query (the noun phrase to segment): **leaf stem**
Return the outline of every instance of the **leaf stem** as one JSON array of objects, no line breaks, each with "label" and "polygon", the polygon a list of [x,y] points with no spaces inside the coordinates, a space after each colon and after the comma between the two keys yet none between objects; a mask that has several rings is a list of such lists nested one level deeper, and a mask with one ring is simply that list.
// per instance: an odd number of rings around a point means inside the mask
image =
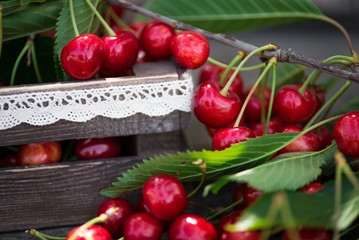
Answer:
[{"label": "leaf stem", "polygon": [[245,100],[243,104],[239,114],[234,124],[234,127],[238,127],[242,117],[243,117],[244,112],[247,105],[255,90],[261,81],[267,73],[274,63],[271,60],[269,63],[263,71],[253,86]]},{"label": "leaf stem", "polygon": [[35,44],[32,44],[30,48],[31,52],[31,56],[34,69],[37,79],[38,83],[42,83],[43,82],[42,79],[39,69],[38,65],[37,56],[36,58]]},{"label": "leaf stem", "polygon": [[78,30],[76,21],[74,11],[74,7],[73,0],[69,0],[69,5],[71,20],[73,29],[76,37],[80,36],[80,34]]},{"label": "leaf stem", "polygon": [[227,77],[230,71],[241,59],[243,59],[245,53],[242,51],[240,51],[233,59],[230,63],[226,68],[222,75],[221,76],[219,85],[222,86],[224,84],[225,80]]},{"label": "leaf stem", "polygon": [[103,26],[107,31],[109,35],[114,36],[116,36],[116,34],[103,18],[94,6],[90,1],[91,0],[85,0],[88,5],[93,12],[96,16]]},{"label": "leaf stem", "polygon": [[25,45],[23,49],[22,49],[15,62],[12,72],[9,86],[13,86],[15,82],[15,78],[17,70],[21,60],[25,54],[29,49],[33,42],[32,40],[28,40]]}]

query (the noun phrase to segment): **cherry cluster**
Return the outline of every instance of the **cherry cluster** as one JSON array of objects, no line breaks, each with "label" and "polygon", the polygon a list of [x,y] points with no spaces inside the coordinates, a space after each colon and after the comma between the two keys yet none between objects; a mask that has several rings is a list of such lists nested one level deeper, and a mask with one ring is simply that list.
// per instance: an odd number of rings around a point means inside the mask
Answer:
[{"label": "cherry cluster", "polygon": [[203,65],[207,60],[209,53],[209,44],[205,37],[198,33],[190,31],[175,32],[174,28],[169,25],[155,20],[148,22],[135,22],[130,25],[128,29],[119,29],[117,25],[113,28],[117,29],[114,35],[99,37],[93,34],[85,34],[78,36],[70,41],[63,49],[61,53],[61,63],[64,70],[69,76],[75,79],[82,80],[94,78],[98,74],[102,77],[113,77],[131,75],[133,65],[137,63],[152,61],[159,61],[171,58],[181,66],[190,69],[194,69]]}]

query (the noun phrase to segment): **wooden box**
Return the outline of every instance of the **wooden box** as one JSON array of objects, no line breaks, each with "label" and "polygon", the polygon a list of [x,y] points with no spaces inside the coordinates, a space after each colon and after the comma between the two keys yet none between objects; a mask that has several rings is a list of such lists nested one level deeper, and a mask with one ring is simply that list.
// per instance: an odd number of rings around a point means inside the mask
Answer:
[{"label": "wooden box", "polygon": [[[42,165],[37,166],[4,168],[0,169],[0,232],[40,228],[64,226],[82,223],[95,216],[98,206],[105,198],[99,195],[99,191],[111,185],[121,173],[145,158],[156,155],[176,152],[186,148],[181,129],[189,127],[190,121],[191,95],[193,87],[190,73],[170,62],[135,64],[133,76],[85,81],[9,87],[0,88],[0,124],[7,125],[7,128],[0,129],[0,146],[11,146],[34,142],[55,141],[98,137],[119,136],[125,136],[128,143],[134,150],[132,155],[116,158],[85,161],[64,162],[56,164]],[[46,115],[46,108],[51,105],[53,101],[58,101],[56,94],[75,90],[81,92],[96,89],[127,87],[143,88],[144,94],[149,96],[152,106],[145,107],[148,102],[148,96],[143,96],[142,90],[138,93],[131,92],[139,107],[145,106],[140,112],[133,111],[126,117],[109,117],[102,113],[96,116],[91,116],[84,120],[56,119],[41,125],[34,124],[32,120]],[[161,103],[167,108],[166,113],[161,115],[156,111],[152,114],[143,113],[153,107],[160,107],[163,111]],[[25,94],[34,98],[30,101],[20,100],[16,103],[6,97],[20,96]],[[33,117],[26,118],[36,100],[39,108]],[[48,93],[49,99],[40,99],[40,107],[36,96],[38,92]],[[25,120],[19,123],[16,114],[16,108],[25,115]],[[81,112],[83,106],[87,107],[80,98],[76,112]],[[146,87],[153,88],[154,84],[161,86],[162,91],[157,93],[150,91],[157,91]],[[176,82],[181,82],[179,89],[167,89]],[[178,106],[178,101],[182,101],[184,107],[177,107],[171,108],[175,101]],[[66,103],[57,111],[66,112],[67,108]],[[108,106],[105,100],[99,97],[96,101],[104,101],[104,108]],[[120,95],[117,99],[121,105]],[[178,95],[179,99],[172,99]]]}]

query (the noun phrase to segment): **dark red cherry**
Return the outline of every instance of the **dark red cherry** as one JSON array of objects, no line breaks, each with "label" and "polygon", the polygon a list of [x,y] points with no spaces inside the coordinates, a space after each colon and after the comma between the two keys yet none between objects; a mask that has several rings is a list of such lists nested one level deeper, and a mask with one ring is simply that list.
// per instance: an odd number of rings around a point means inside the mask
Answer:
[{"label": "dark red cherry", "polygon": [[95,35],[91,34],[85,34],[77,37],[72,40],[62,49],[61,56],[61,64],[65,72],[71,77],[75,79],[82,80],[93,78],[99,71],[102,65],[104,56],[104,50],[103,43],[100,38]]},{"label": "dark red cherry", "polygon": [[76,155],[79,160],[87,160],[98,159],[111,158],[120,156],[121,152],[121,145],[118,139],[114,137],[109,137],[107,138],[93,138],[87,139],[77,140],[75,148]]},{"label": "dark red cherry", "polygon": [[[262,95],[264,95],[265,109],[265,113],[269,112],[268,111],[269,103],[271,95],[271,89],[267,87],[264,90],[262,85],[258,86],[254,91],[254,92],[247,105],[245,111],[246,118],[246,122],[250,123],[251,122],[261,122],[262,102]],[[244,102],[247,97],[253,86],[249,86],[244,92],[241,98],[243,102]]]},{"label": "dark red cherry", "polygon": [[246,184],[244,183],[238,183],[235,188],[232,194],[232,203],[234,203],[240,200],[242,200],[241,202],[234,207],[234,209],[239,210],[244,209],[246,206],[243,196],[244,196],[244,189]]},{"label": "dark red cherry", "polygon": [[[225,68],[219,66],[212,63],[207,63],[201,71],[200,74],[199,79],[199,83],[202,83],[208,81],[213,82],[219,84],[221,79],[221,77],[225,70]],[[243,80],[240,74],[237,74],[229,89],[231,90],[239,96],[241,96],[243,88]],[[234,71],[232,69],[229,73],[222,86],[226,86],[225,85],[231,77],[233,75]]]},{"label": "dark red cherry", "polygon": [[13,167],[18,165],[17,160],[17,154],[13,152],[10,152],[5,155],[5,156],[0,159],[0,167],[2,168],[9,167]]},{"label": "dark red cherry", "polygon": [[257,189],[246,184],[243,191],[243,196],[245,204],[248,206],[254,203],[257,199],[263,195],[263,191]]},{"label": "dark red cherry", "polygon": [[92,225],[88,227],[81,231],[78,231],[81,226],[77,227],[70,231],[66,238],[66,240],[95,240],[93,239],[100,240],[112,240],[112,238],[108,231],[104,228],[96,225]]},{"label": "dark red cherry", "polygon": [[320,127],[312,131],[318,138],[320,142],[321,147],[319,148],[322,149],[323,149],[331,144],[332,140],[334,140],[334,137],[332,133],[328,128],[324,126],[320,126]]},{"label": "dark red cherry", "polygon": [[299,189],[297,190],[300,192],[306,193],[310,194],[318,191],[324,187],[324,185],[320,183],[316,182],[311,182],[313,183],[310,183],[306,185]]},{"label": "dark red cherry", "polygon": [[[319,228],[304,228],[304,227],[298,229],[299,239],[302,240],[330,240],[331,238],[329,234],[325,229]],[[283,240],[288,240],[292,239],[289,237],[289,235],[287,231],[283,234],[282,239]]]},{"label": "dark red cherry", "polygon": [[169,220],[173,219],[185,211],[188,202],[187,198],[187,194],[181,182],[175,177],[171,175],[167,174],[156,174],[148,179],[145,183],[143,187],[142,192],[144,202],[147,206],[151,214],[155,217],[160,220]]},{"label": "dark red cherry", "polygon": [[317,103],[316,108],[314,112],[316,112],[324,105],[326,100],[325,101],[326,90],[323,86],[317,85],[311,89],[317,101]]},{"label": "dark red cherry", "polygon": [[193,111],[198,120],[207,126],[212,127],[223,127],[234,122],[236,119],[242,106],[242,104],[238,96],[232,91],[228,91],[227,95],[223,96],[220,92],[221,88],[217,84],[210,82],[205,82],[198,86],[194,94],[193,101],[194,107]]},{"label": "dark red cherry", "polygon": [[[321,145],[317,135],[312,132],[308,132],[295,140],[280,150],[279,149],[279,154],[290,152],[307,152],[318,151],[321,149]],[[294,125],[288,125],[281,131],[284,132],[300,132],[303,130],[302,129]]]},{"label": "dark red cherry", "polygon": [[167,58],[171,56],[171,42],[172,38],[175,34],[174,28],[167,24],[160,22],[155,22],[151,23],[143,29],[139,39],[140,39],[140,43],[141,47],[146,53],[148,57],[156,59]]},{"label": "dark red cherry", "polygon": [[112,5],[110,6],[115,13],[120,17],[121,17],[124,11],[125,10],[121,7],[116,5]]},{"label": "dark red cherry", "polygon": [[17,159],[18,165],[22,166],[37,165],[54,163],[58,163],[60,160],[62,155],[62,151],[61,144],[56,141],[51,142],[35,143],[21,145],[17,154]]},{"label": "dark red cherry", "polygon": [[143,199],[143,197],[141,197],[138,201],[136,205],[136,210],[139,212],[143,212],[150,213],[150,211],[148,207],[145,203]]},{"label": "dark red cherry", "polygon": [[337,120],[334,126],[333,130],[333,134],[339,150],[344,154],[348,156],[359,157],[359,111],[354,111],[345,114]]},{"label": "dark red cherry", "polygon": [[300,85],[287,85],[279,89],[274,98],[273,108],[278,117],[282,118],[286,122],[292,124],[302,123],[310,119],[315,111],[317,102],[315,97],[311,91],[307,89],[305,90],[303,95],[299,94]]},{"label": "dark red cherry", "polygon": [[174,60],[181,66],[185,68],[192,69],[196,69],[200,67],[207,61],[209,54],[209,48],[210,50],[209,44],[206,38],[202,35],[196,32],[188,31],[182,31],[182,32],[175,34],[172,39],[171,44],[171,54]]},{"label": "dark red cherry", "polygon": [[104,58],[103,67],[105,71],[111,74],[115,75],[119,75],[125,70],[132,68],[136,61],[139,50],[139,44],[137,39],[134,34],[128,31],[124,30],[119,30],[121,31],[116,32],[117,36],[106,36],[102,38],[104,49]]},{"label": "dark red cherry", "polygon": [[124,223],[123,232],[124,239],[129,240],[160,240],[162,236],[163,232],[163,227],[160,221],[155,218],[150,214],[141,212],[142,213],[137,213],[130,215],[132,216],[127,217]]},{"label": "dark red cherry", "polygon": [[121,236],[122,235],[123,225],[126,218],[131,215],[135,213],[136,211],[133,205],[127,200],[121,197],[117,197],[119,198],[111,198],[106,200],[102,202],[98,208],[97,212],[97,216],[99,216],[104,213],[108,211],[114,211],[114,214],[109,217],[105,222],[101,222],[100,225],[106,229],[107,229],[113,238],[117,238]]},{"label": "dark red cherry", "polygon": [[[272,118],[269,122],[268,130],[267,134],[272,134],[276,133],[281,132],[285,125],[285,123],[279,118]],[[248,128],[250,128],[257,137],[263,135],[265,129],[266,123],[248,123]]]},{"label": "dark red cherry", "polygon": [[249,138],[255,138],[255,136],[253,132],[248,128],[244,127],[234,127],[232,128],[224,128],[219,130],[213,135],[212,142],[212,146],[213,150],[223,150],[229,147],[233,144],[245,141]]},{"label": "dark red cherry", "polygon": [[217,240],[218,238],[217,232],[214,226],[208,221],[203,218],[193,214],[182,214],[174,220],[169,229],[168,234],[168,240],[185,240],[183,239],[192,240]]}]

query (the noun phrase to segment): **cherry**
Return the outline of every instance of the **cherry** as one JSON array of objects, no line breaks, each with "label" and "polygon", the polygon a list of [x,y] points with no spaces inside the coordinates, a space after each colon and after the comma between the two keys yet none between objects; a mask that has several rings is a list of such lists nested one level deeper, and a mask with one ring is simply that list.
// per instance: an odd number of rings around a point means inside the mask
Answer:
[{"label": "cherry", "polygon": [[[93,239],[100,240],[112,240],[112,238],[108,231],[104,228],[96,225],[90,225],[90,226],[81,231],[78,231],[81,226],[77,227],[70,231],[68,235],[66,236],[66,240],[72,239],[75,240],[95,240]],[[75,236],[76,234],[76,238]]]},{"label": "cherry", "polygon": [[18,152],[17,157],[18,163],[20,166],[24,166],[44,164],[56,163],[60,161],[62,153],[62,151],[61,146],[59,142],[44,142],[42,143],[34,143],[21,145]]},{"label": "cherry", "polygon": [[0,167],[2,168],[9,167],[13,167],[18,165],[17,160],[17,154],[13,152],[10,152],[5,155],[5,156],[0,159]]},{"label": "cherry", "polygon": [[243,191],[243,198],[246,205],[247,206],[248,206],[254,203],[257,199],[263,195],[263,191],[257,189],[246,184]]},{"label": "cherry", "polygon": [[220,92],[221,88],[217,84],[210,82],[204,82],[198,86],[194,94],[193,99],[193,111],[198,120],[206,125],[210,127],[223,127],[234,122],[236,119],[242,106],[242,103],[237,95],[233,91],[228,91],[227,95],[223,96]]},{"label": "cherry", "polygon": [[226,228],[227,225],[235,224],[239,219],[242,214],[242,212],[241,210],[237,210],[225,216],[220,219],[216,226],[218,232],[221,237],[223,233],[227,231]]},{"label": "cherry", "polygon": [[[279,150],[279,154],[290,152],[307,152],[318,151],[321,149],[321,145],[317,135],[312,132],[308,132],[295,140],[283,148]],[[284,132],[300,132],[303,130],[302,129],[294,125],[288,125],[281,131]]]},{"label": "cherry", "polygon": [[175,219],[171,225],[168,231],[168,239],[171,240],[185,240],[183,239],[190,240],[217,240],[218,238],[217,232],[214,226],[209,222],[203,218],[193,214],[182,214]]},{"label": "cherry", "polygon": [[246,205],[244,201],[244,189],[246,184],[244,183],[240,183],[238,184],[237,184],[232,194],[232,203],[234,203],[240,200],[242,200],[242,202],[241,202],[234,207],[234,209],[239,210],[243,209],[247,206]]},{"label": "cherry", "polygon": [[359,155],[359,111],[354,111],[345,114],[337,120],[334,126],[333,131],[334,138],[337,144],[339,150],[345,155],[349,156],[358,157]]},{"label": "cherry", "polygon": [[[264,90],[262,85],[259,86],[259,87],[255,89],[253,94],[250,99],[247,105],[245,110],[246,122],[260,122],[261,120],[262,104],[262,97],[258,94],[264,94],[265,108],[265,112],[267,113],[269,105],[269,103],[271,95],[271,89],[267,87]],[[253,86],[249,86],[244,92],[241,98],[243,102],[247,97]]]},{"label": "cherry", "polygon": [[117,238],[121,236],[124,222],[127,217],[135,213],[136,211],[133,205],[127,200],[123,198],[119,197],[118,198],[114,198],[108,199],[102,202],[98,208],[97,212],[97,216],[99,216],[104,213],[111,209],[114,209],[115,213],[111,216],[105,222],[101,222],[100,225],[106,229],[107,229],[113,238]]},{"label": "cherry", "polygon": [[[212,63],[207,63],[203,68],[200,73],[199,78],[199,83],[202,83],[207,81],[212,82],[219,84],[220,82],[221,77],[225,70],[225,68],[219,66]],[[239,96],[241,96],[243,87],[243,80],[240,74],[237,74],[229,89],[236,93]],[[225,85],[233,74],[234,72],[235,71],[231,70],[228,75],[223,84],[223,86]]]},{"label": "cherry", "polygon": [[328,128],[324,126],[320,126],[320,127],[314,130],[313,131],[314,135],[315,133],[318,138],[320,143],[320,149],[324,149],[325,147],[329,146],[334,138],[332,133]]},{"label": "cherry", "polygon": [[116,5],[112,5],[110,6],[113,11],[120,17],[121,17],[124,11],[125,10],[121,7]]},{"label": "cherry", "polygon": [[82,80],[93,78],[97,74],[101,67],[103,62],[104,54],[104,49],[103,44],[100,38],[95,35],[91,34],[83,34],[71,40],[63,49],[61,53],[61,64],[65,72],[71,77],[75,79]]},{"label": "cherry", "polygon": [[209,44],[206,38],[200,34],[195,32],[189,31],[182,31],[182,32],[175,34],[172,39],[171,44],[171,54],[175,61],[181,66],[185,68],[192,69],[196,69],[200,67],[207,61],[209,54]]},{"label": "cherry", "polygon": [[156,59],[167,58],[171,56],[171,42],[172,38],[175,34],[174,28],[167,24],[160,22],[156,21],[154,22],[152,21],[143,29],[139,39],[140,39],[140,44],[142,48],[145,52],[148,57]]},{"label": "cherry", "polygon": [[121,152],[121,147],[120,143],[118,139],[114,137],[109,137],[105,138],[93,138],[87,139],[77,140],[75,148],[76,155],[79,160],[87,160],[98,159],[111,158],[120,156]]},{"label": "cherry", "polygon": [[139,44],[137,39],[135,35],[128,31],[124,30],[119,30],[121,31],[116,32],[116,36],[106,36],[102,38],[104,49],[104,57],[103,68],[106,72],[115,76],[120,75],[123,71],[133,67],[137,59],[138,54],[139,50]]},{"label": "cherry", "polygon": [[326,89],[322,86],[317,85],[313,87],[311,89],[317,101],[317,103],[316,108],[314,112],[317,112],[325,103],[325,99]]},{"label": "cherry", "polygon": [[173,219],[183,212],[184,212],[187,206],[187,195],[185,190],[181,182],[175,177],[171,175],[167,174],[156,174],[148,179],[145,183],[142,190],[143,198],[144,202],[147,206],[151,214],[155,217],[160,220],[169,220]]},{"label": "cherry", "polygon": [[[281,132],[285,125],[285,124],[282,119],[275,117],[277,118],[272,118],[269,122],[268,130],[267,134],[272,134],[276,133]],[[248,128],[250,128],[257,137],[263,135],[265,129],[266,123],[255,123],[251,122],[253,123],[248,123]]]},{"label": "cherry", "polygon": [[221,237],[220,240],[259,240],[261,239],[261,235],[260,232],[256,231],[240,231],[230,232],[226,231],[228,232],[224,232]]},{"label": "cherry", "polygon": [[247,140],[247,138],[255,138],[255,136],[253,132],[248,128],[244,127],[235,127],[231,128],[223,128],[219,130],[213,135],[212,142],[212,146],[213,150],[223,150],[230,147],[232,144],[242,142]]},{"label": "cherry", "polygon": [[316,192],[323,188],[325,186],[322,184],[317,182],[313,182],[311,183],[310,183],[306,185],[299,189],[297,190],[300,192],[306,193],[309,194]]},{"label": "cherry", "polygon": [[123,228],[123,233],[124,239],[129,240],[160,240],[163,232],[163,227],[160,221],[159,221],[151,215],[147,213],[136,213],[126,218]]},{"label": "cherry", "polygon": [[302,123],[308,120],[313,114],[315,110],[317,102],[315,97],[310,90],[306,89],[302,95],[298,90],[302,87],[299,85],[286,85],[279,89],[274,98],[273,108],[278,117],[282,118],[286,122],[292,124]]},{"label": "cherry", "polygon": [[[325,229],[317,228],[310,228],[306,227],[305,229],[304,227],[298,229],[298,233],[300,238],[300,240],[330,240],[331,238],[329,234]],[[282,239],[283,240],[289,240],[291,239],[288,235],[287,231],[283,234]]]},{"label": "cherry", "polygon": [[135,31],[135,36],[139,39],[142,33],[143,29],[147,26],[147,22],[141,21],[136,21],[132,23],[129,26],[131,29]]}]

